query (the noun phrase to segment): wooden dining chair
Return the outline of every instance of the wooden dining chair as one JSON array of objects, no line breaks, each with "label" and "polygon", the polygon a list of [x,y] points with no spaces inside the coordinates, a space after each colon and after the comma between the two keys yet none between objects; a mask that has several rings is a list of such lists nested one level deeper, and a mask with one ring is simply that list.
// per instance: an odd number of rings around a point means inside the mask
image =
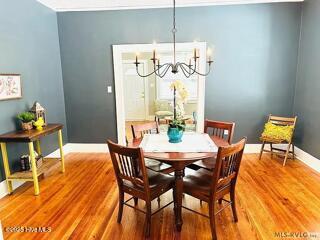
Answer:
[{"label": "wooden dining chair", "polygon": [[[156,122],[150,122],[146,123],[139,124],[133,125],[131,125],[133,138],[136,139],[143,138],[144,134],[158,134],[159,132],[158,123]],[[174,168],[173,168],[169,165],[156,160],[150,159],[145,158],[145,164],[147,168],[154,171],[168,174],[174,172]]]},{"label": "wooden dining chair", "polygon": [[[289,139],[270,137],[261,135],[260,140],[262,141],[262,145],[259,157],[259,159],[261,159],[263,152],[269,152],[271,153],[271,157],[273,157],[273,153],[274,154],[285,157],[284,158],[283,162],[283,166],[285,166],[286,162],[289,157],[295,160],[295,156],[293,140],[293,135],[295,128],[297,117],[283,117],[275,116],[270,114],[267,121],[277,126],[288,126],[292,127],[292,133]],[[281,149],[273,146],[273,144],[288,144],[286,149]],[[270,150],[264,149],[265,145],[265,144],[269,143],[270,145]],[[292,147],[292,150],[289,149]]]},{"label": "wooden dining chair", "polygon": [[[242,140],[235,144],[228,146],[219,148],[216,161],[216,165],[214,169],[210,171],[203,169],[195,171],[184,177],[184,193],[192,196],[209,204],[209,216],[204,215],[186,207],[183,207],[186,209],[204,216],[208,217],[210,220],[212,239],[217,240],[215,220],[215,215],[219,213],[228,206],[231,206],[234,220],[236,222],[238,221],[235,202],[235,189],[240,166],[246,141],[244,137]],[[216,212],[215,206],[218,199],[219,203],[223,201],[228,204],[219,205],[222,207]],[[230,194],[230,200],[223,199],[226,194]]]},{"label": "wooden dining chair", "polygon": [[[129,148],[116,144],[109,140],[107,142],[112,161],[113,166],[118,185],[119,195],[119,205],[117,222],[120,223],[122,218],[123,210],[124,205],[131,207],[146,214],[146,220],[145,235],[146,237],[150,236],[151,222],[151,216],[158,212],[173,202],[167,204],[153,213],[151,211],[151,201],[173,188],[174,184],[174,177],[169,175],[155,172],[147,169],[145,165],[143,152],[141,148]],[[146,205],[146,212],[139,209],[127,203],[132,200],[141,199],[145,201]],[[124,192],[132,196],[129,200],[124,201]]]},{"label": "wooden dining chair", "polygon": [[[204,125],[204,132],[211,136],[215,136],[218,139],[220,139],[229,143],[230,145],[232,142],[235,127],[235,123],[231,122],[225,122],[209,120],[206,119]],[[204,168],[208,170],[210,170],[214,168],[215,164],[215,160],[211,158],[209,159],[200,160],[189,166],[189,167],[193,169],[200,168]]]}]

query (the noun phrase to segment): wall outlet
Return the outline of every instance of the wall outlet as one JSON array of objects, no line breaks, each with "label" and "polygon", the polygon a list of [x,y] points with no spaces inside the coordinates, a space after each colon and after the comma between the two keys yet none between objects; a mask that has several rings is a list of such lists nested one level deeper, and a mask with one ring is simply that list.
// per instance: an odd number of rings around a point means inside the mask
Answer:
[{"label": "wall outlet", "polygon": [[107,86],[107,91],[108,93],[112,93],[112,86]]}]

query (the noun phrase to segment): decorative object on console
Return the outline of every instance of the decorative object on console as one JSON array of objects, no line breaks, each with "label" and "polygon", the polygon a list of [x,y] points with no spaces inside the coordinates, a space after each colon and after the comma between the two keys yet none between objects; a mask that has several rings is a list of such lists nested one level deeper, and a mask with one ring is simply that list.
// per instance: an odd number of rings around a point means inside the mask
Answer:
[{"label": "decorative object on console", "polygon": [[29,171],[31,168],[30,159],[29,155],[22,155],[20,158],[20,162],[22,172],[23,171]]},{"label": "decorative object on console", "polygon": [[38,117],[40,118],[32,124],[36,127],[36,129],[40,131],[43,130],[44,122],[43,118],[42,117]]},{"label": "decorative object on console", "polygon": [[[188,97],[188,92],[185,87],[182,81],[178,80],[175,80],[170,86],[171,90],[173,90],[173,107],[174,113],[173,120],[169,122],[169,125],[167,134],[169,138],[169,142],[172,143],[178,143],[182,141],[183,132],[185,128],[185,122],[183,121],[184,113],[184,109],[183,105],[186,101]],[[177,99],[176,93],[178,90],[179,98]]]},{"label": "decorative object on console", "polygon": [[21,75],[19,74],[0,74],[0,100],[4,100],[17,99],[22,98],[21,79]]},{"label": "decorative object on console", "polygon": [[[21,170],[24,171],[31,171],[31,162],[30,155],[26,154],[20,157]],[[43,156],[38,154],[36,151],[34,151],[36,163],[36,167],[39,168],[43,165]]]},{"label": "decorative object on console", "polygon": [[30,112],[23,112],[19,114],[18,113],[17,117],[21,122],[21,124],[22,130],[27,131],[32,129],[33,127],[33,122],[35,118],[34,114]]},{"label": "decorative object on console", "polygon": [[210,72],[212,62],[211,57],[211,51],[209,48],[207,52],[208,57],[207,61],[209,69],[207,73],[201,73],[197,71],[198,65],[198,61],[200,57],[198,53],[198,49],[194,49],[193,53],[193,57],[189,61],[189,63],[181,62],[176,62],[176,31],[177,33],[176,24],[176,5],[175,0],[173,0],[173,27],[172,31],[173,37],[173,63],[160,64],[160,59],[157,57],[155,48],[153,51],[153,56],[151,59],[155,68],[152,72],[145,75],[140,73],[138,67],[140,63],[138,60],[138,55],[136,55],[136,59],[134,63],[136,67],[137,74],[141,77],[147,77],[154,74],[159,77],[163,78],[171,67],[171,73],[176,74],[180,71],[188,78],[194,74],[197,74],[203,76],[207,76]]},{"label": "decorative object on console", "polygon": [[43,126],[46,126],[47,125],[46,112],[45,108],[41,106],[39,102],[36,101],[30,110],[30,112],[34,114],[36,122],[37,120],[38,122],[39,118],[42,118],[43,122]]}]

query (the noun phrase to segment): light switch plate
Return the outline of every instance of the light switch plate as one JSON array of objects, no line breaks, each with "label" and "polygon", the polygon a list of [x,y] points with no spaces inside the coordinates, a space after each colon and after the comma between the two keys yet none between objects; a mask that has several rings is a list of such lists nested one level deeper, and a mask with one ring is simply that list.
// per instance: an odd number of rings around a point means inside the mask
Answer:
[{"label": "light switch plate", "polygon": [[112,86],[107,86],[107,91],[108,93],[112,93]]}]

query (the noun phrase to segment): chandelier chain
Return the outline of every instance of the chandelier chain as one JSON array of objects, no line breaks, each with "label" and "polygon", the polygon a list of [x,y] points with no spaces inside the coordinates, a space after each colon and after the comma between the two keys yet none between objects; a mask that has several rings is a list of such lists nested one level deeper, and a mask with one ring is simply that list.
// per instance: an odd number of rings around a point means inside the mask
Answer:
[{"label": "chandelier chain", "polygon": [[173,6],[174,4],[173,11],[173,27],[172,31],[173,35],[174,51],[174,64],[176,64],[176,30],[177,32],[176,27],[176,2],[177,1],[173,0]]}]

